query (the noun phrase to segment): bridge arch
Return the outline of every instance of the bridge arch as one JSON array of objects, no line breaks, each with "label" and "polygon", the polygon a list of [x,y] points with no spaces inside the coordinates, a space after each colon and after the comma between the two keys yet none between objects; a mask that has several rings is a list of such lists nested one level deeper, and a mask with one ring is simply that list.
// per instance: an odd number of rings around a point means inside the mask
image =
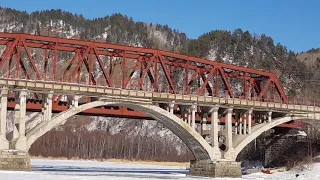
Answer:
[{"label": "bridge arch", "polygon": [[205,139],[186,123],[179,118],[173,114],[157,106],[150,104],[142,104],[126,102],[121,102],[105,101],[101,100],[84,104],[77,107],[73,107],[53,117],[50,121],[41,123],[31,130],[26,134],[27,140],[27,149],[30,149],[31,146],[36,140],[56,126],[62,123],[72,116],[85,110],[96,107],[103,106],[121,106],[129,108],[146,114],[153,118],[157,121],[162,123],[182,140],[191,151],[197,160],[214,160],[211,154],[212,148]]},{"label": "bridge arch", "polygon": [[235,140],[234,142],[235,148],[234,146],[235,154],[235,159],[241,151],[251,142],[259,136],[264,132],[273,128],[279,125],[290,121],[295,120],[303,121],[303,122],[314,126],[320,128],[320,120],[304,118],[300,117],[288,116],[284,116],[286,117],[277,118],[272,120],[272,122],[265,124],[264,123],[257,125],[252,128],[252,133],[249,135],[238,136]]}]

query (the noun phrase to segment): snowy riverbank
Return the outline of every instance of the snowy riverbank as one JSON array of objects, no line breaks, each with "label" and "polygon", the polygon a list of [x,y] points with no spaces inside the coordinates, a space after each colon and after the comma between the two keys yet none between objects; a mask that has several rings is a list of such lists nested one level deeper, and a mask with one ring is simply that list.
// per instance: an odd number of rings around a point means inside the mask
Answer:
[{"label": "snowy riverbank", "polygon": [[[44,160],[36,159],[32,161],[32,172],[12,172],[0,171],[0,180],[16,180],[20,179],[29,180],[71,180],[69,179],[76,180],[98,180],[102,179],[117,180],[128,180],[144,179],[148,180],[165,179],[179,179],[183,180],[200,179],[210,179],[208,178],[190,177],[188,174],[188,168],[181,166],[172,166],[150,165],[123,163],[108,162],[65,160]],[[320,180],[320,163],[315,163],[317,164],[310,165],[302,171],[299,169],[286,172],[277,172],[273,174],[256,173],[247,175],[244,175],[242,179],[247,180],[289,180],[293,179],[302,180]],[[221,180],[228,180],[233,178],[215,178]]]}]

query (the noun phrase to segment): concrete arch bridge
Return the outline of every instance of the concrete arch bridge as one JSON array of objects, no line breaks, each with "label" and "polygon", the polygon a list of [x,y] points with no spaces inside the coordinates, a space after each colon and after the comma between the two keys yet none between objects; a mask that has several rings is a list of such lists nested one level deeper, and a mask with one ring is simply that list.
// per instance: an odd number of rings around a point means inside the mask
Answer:
[{"label": "concrete arch bridge", "polygon": [[[56,126],[63,123],[70,117],[77,114],[87,115],[153,119],[163,124],[180,138],[189,148],[196,158],[191,163],[190,171],[191,175],[219,177],[241,177],[240,163],[236,162],[236,158],[243,148],[265,131],[277,126],[294,127],[293,121],[298,120],[320,127],[320,108],[315,101],[290,101],[285,94],[276,76],[272,73],[181,55],[159,50],[140,48],[95,42],[20,34],[0,33],[0,45],[3,50],[0,57],[0,87],[1,91],[0,130],[0,141],[1,161],[22,161],[19,166],[13,165],[0,165],[0,169],[30,169],[29,159],[20,157],[26,156],[29,148],[37,139]],[[26,111],[40,112],[43,120],[33,128],[26,131]],[[8,111],[14,111],[14,124],[13,139],[9,140],[6,137],[8,118]],[[235,83],[242,88],[232,86],[231,82]],[[209,137],[209,142],[203,137]]]}]

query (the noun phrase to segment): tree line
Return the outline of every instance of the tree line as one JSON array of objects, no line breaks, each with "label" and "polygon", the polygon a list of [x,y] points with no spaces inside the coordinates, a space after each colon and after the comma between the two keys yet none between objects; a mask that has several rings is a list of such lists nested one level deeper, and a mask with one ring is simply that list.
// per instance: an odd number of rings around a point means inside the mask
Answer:
[{"label": "tree line", "polygon": [[[187,150],[183,146],[181,147],[173,145],[171,141],[164,137],[155,136],[149,137],[140,135],[134,136],[129,136],[125,133],[111,134],[107,132],[98,130],[94,131],[87,131],[83,130],[75,132],[64,130],[52,130],[37,140],[31,147],[29,151],[30,155],[34,156],[51,157],[82,158],[80,159],[124,159],[131,160],[154,161],[161,161],[186,162],[193,158],[193,155]],[[179,148],[183,148],[180,151]]]}]

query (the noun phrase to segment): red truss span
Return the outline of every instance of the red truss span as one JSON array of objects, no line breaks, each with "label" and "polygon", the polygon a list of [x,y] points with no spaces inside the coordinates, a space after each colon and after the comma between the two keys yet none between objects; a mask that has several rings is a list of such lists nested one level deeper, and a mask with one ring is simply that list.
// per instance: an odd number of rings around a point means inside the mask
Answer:
[{"label": "red truss span", "polygon": [[[1,77],[38,80],[54,81],[75,83],[91,85],[101,85],[126,89],[137,89],[150,91],[205,95],[221,97],[225,96],[250,99],[255,98],[262,100],[266,98],[280,101],[287,102],[287,98],[275,74],[258,70],[192,57],[182,55],[160,50],[135,47],[95,42],[22,34],[0,33],[0,45],[2,49],[0,60]],[[61,100],[61,96],[55,99],[56,103]]]}]

